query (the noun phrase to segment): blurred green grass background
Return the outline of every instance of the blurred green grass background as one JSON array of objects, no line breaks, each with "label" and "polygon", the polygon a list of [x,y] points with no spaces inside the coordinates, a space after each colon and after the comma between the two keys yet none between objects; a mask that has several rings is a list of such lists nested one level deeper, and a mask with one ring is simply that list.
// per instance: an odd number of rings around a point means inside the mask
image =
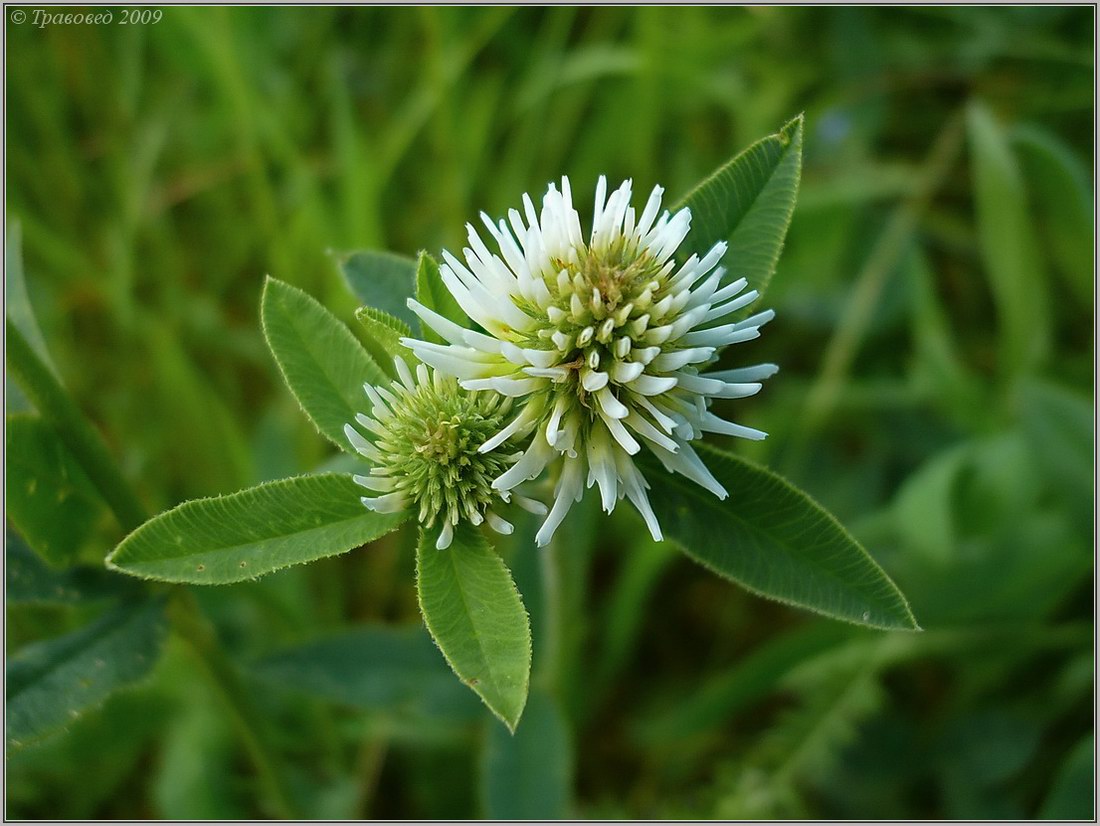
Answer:
[{"label": "blurred green grass background", "polygon": [[[910,598],[924,635],[870,635],[756,599],[645,539],[625,513],[606,525],[576,516],[568,712],[572,739],[573,815],[595,817],[1015,818],[1092,815],[1094,9],[1087,7],[165,8],[161,22],[147,26],[7,25],[7,222],[20,227],[30,299],[59,372],[153,509],[318,467],[329,455],[281,384],[259,330],[258,295],[267,272],[311,292],[354,327],[354,305],[333,256],[359,248],[454,250],[481,209],[496,216],[565,173],[586,193],[600,174],[679,195],[735,152],[804,111],[807,125],[802,189],[786,248],[766,300],[778,315],[760,340],[738,348],[737,359],[782,366],[759,397],[731,404],[731,416],[771,434],[767,442],[733,446],[810,491],[862,540]],[[237,817],[262,815],[249,768],[227,720],[186,658],[173,647],[149,684],[120,696],[55,740],[11,756],[8,767],[9,817]],[[452,738],[267,687],[256,699],[275,723],[313,817],[470,817],[486,814],[481,728]],[[352,622],[416,620],[409,548],[398,541],[247,584],[198,593],[230,649],[245,661]],[[10,608],[9,648],[73,626],[73,609]],[[528,603],[537,602],[532,548],[505,549]],[[96,563],[120,537],[105,516],[81,554]],[[8,411],[24,403],[8,383]]]}]

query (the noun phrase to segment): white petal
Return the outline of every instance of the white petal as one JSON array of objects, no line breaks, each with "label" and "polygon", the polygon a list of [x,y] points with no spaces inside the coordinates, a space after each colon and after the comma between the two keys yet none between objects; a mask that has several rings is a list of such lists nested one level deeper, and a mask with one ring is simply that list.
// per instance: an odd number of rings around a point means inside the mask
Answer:
[{"label": "white petal", "polygon": [[514,526],[509,522],[503,519],[492,511],[486,511],[485,517],[490,527],[496,532],[503,535],[510,535],[514,530]]},{"label": "white petal", "polygon": [[640,445],[627,430],[619,420],[609,416],[601,409],[597,411],[600,418],[616,441],[628,454],[633,455],[640,451]]},{"label": "white petal", "polygon": [[408,307],[429,327],[446,340],[454,344],[463,344],[486,352],[495,353],[500,353],[500,342],[496,339],[479,332],[464,328],[421,304],[410,297],[407,301]]},{"label": "white petal", "polygon": [[623,421],[636,432],[648,441],[657,444],[674,453],[678,448],[677,443],[663,433],[635,410]]},{"label": "white petal", "polygon": [[401,382],[409,392],[414,392],[416,388],[414,380],[407,363],[399,356],[395,356],[394,361],[398,376]]},{"label": "white petal", "polygon": [[741,292],[747,286],[748,282],[746,278],[740,278],[723,287],[714,294],[711,299],[712,305],[716,305],[731,298]]},{"label": "white petal", "polygon": [[[385,437],[388,433],[388,429],[384,427],[378,422],[362,413],[358,413],[355,418],[357,423],[378,436]],[[346,429],[344,434],[347,434]]]},{"label": "white petal", "polygon": [[581,369],[580,374],[582,387],[589,392],[595,392],[606,387],[609,381],[609,375],[605,372],[592,370],[586,366]]},{"label": "white petal", "polygon": [[758,328],[742,329],[734,329],[738,326],[732,324],[703,330],[698,330],[687,334],[680,339],[680,343],[687,346],[704,346],[721,347],[755,339],[759,337],[760,333]]},{"label": "white petal", "polygon": [[672,472],[678,472],[699,484],[716,495],[721,499],[725,499],[728,495],[726,491],[709,470],[687,442],[681,442],[679,451],[673,453],[656,446],[652,447],[653,452],[667,469]]},{"label": "white petal", "polygon": [[478,449],[478,453],[487,453],[502,444],[514,435],[524,432],[534,425],[541,413],[541,407],[529,403],[512,421],[494,436],[481,445]]},{"label": "white petal", "polygon": [[453,525],[448,521],[444,521],[442,529],[436,543],[436,548],[441,551],[447,549],[451,545],[453,538]]},{"label": "white petal", "polygon": [[658,357],[651,363],[654,369],[661,372],[678,370],[685,366],[705,361],[714,354],[714,347],[699,347],[664,353]]},{"label": "white petal", "polygon": [[360,454],[367,458],[377,461],[382,458],[380,453],[350,424],[345,424],[344,429],[344,433],[352,447]]},{"label": "white petal", "polygon": [[766,363],[749,367],[724,370],[707,373],[704,377],[729,382],[746,382],[761,381],[766,379],[778,372],[779,368],[776,364]]},{"label": "white petal", "polygon": [[646,365],[636,362],[629,362],[617,361],[612,367],[610,371],[611,379],[618,384],[627,384],[633,381],[637,378],[644,372]]},{"label": "white petal", "polygon": [[763,386],[759,383],[728,383],[708,377],[695,375],[688,373],[681,372],[676,374],[678,381],[678,387],[690,393],[696,393],[702,395],[728,399],[749,397],[756,394]]},{"label": "white petal", "polygon": [[516,505],[525,510],[536,515],[545,515],[549,512],[547,506],[542,502],[529,497],[522,496],[518,494],[514,496],[514,501]]},{"label": "white petal", "polygon": [[463,388],[470,390],[493,390],[506,396],[517,398],[533,393],[544,385],[546,380],[539,378],[522,378],[490,377],[478,379],[462,380],[460,383]]},{"label": "white petal", "polygon": [[615,419],[622,419],[629,415],[629,409],[618,400],[612,393],[608,387],[603,387],[594,394],[597,402],[602,412],[608,416]]},{"label": "white petal", "polygon": [[638,378],[627,386],[633,391],[641,395],[648,396],[660,395],[669,391],[675,387],[677,383],[676,377],[672,376],[656,376],[644,374]]},{"label": "white petal", "polygon": [[660,209],[661,200],[664,191],[661,186],[655,186],[647,202],[639,219],[635,231],[635,235],[639,238],[644,237],[649,231]]},{"label": "white petal", "polygon": [[555,500],[549,514],[538,532],[536,536],[536,544],[540,547],[544,547],[549,543],[558,527],[567,514],[574,502],[579,500],[583,494],[583,462],[579,459],[564,459],[562,473],[555,490]]},{"label": "white petal", "polygon": [[550,367],[546,368],[530,367],[524,367],[521,372],[529,376],[550,379],[555,382],[561,382],[566,380],[569,375],[569,369],[562,367]]},{"label": "white petal", "polygon": [[523,482],[534,478],[540,474],[557,453],[544,440],[534,439],[527,450],[520,459],[492,483],[493,489],[500,491],[510,490]]},{"label": "white petal", "polygon": [[405,497],[403,493],[399,492],[394,492],[375,498],[361,497],[361,502],[369,509],[375,512],[382,513],[396,513],[402,511],[406,506]]},{"label": "white petal", "polygon": [[617,483],[618,479],[614,457],[615,452],[606,431],[599,428],[593,428],[586,447],[589,471],[588,478],[590,487],[594,479],[600,489],[602,509],[607,513],[612,513],[618,497]]},{"label": "white petal", "polygon": [[383,493],[392,492],[397,480],[390,477],[380,476],[367,476],[356,474],[353,477],[353,481],[361,486],[373,491]]},{"label": "white petal", "polygon": [[754,290],[745,294],[723,304],[718,304],[716,300],[712,300],[712,305],[705,318],[704,323],[722,318],[752,303],[759,295],[758,291]]},{"label": "white petal", "polygon": [[766,438],[767,433],[756,429],[723,420],[708,411],[703,417],[701,429],[705,431],[738,437],[758,441]]},{"label": "white petal", "polygon": [[624,489],[628,498],[641,514],[655,542],[663,539],[658,521],[650,505],[646,492],[647,484],[643,476],[637,469],[630,457],[618,453],[616,459],[619,476],[622,481]]}]

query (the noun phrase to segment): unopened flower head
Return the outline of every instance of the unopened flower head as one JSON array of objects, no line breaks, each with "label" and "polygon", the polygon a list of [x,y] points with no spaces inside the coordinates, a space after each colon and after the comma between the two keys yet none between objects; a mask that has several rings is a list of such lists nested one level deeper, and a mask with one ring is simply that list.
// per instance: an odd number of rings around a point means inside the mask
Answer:
[{"label": "unopened flower head", "polygon": [[527,194],[523,196],[524,214],[511,209],[507,221],[481,217],[500,254],[491,252],[471,224],[463,263],[445,250],[440,275],[458,303],[488,334],[464,329],[413,300],[409,306],[450,344],[403,340],[422,360],[455,377],[468,389],[492,390],[524,401],[510,422],[480,447],[488,453],[511,438],[535,431],[529,447],[520,459],[492,483],[501,492],[538,475],[555,459],[562,458],[553,507],[536,540],[544,545],[586,486],[598,485],[604,509],[609,513],[624,494],[639,509],[655,539],[662,536],[647,496],[648,485],[632,459],[645,444],[670,471],[682,473],[723,499],[727,493],[688,444],[706,431],[762,440],[764,432],[722,420],[708,410],[712,400],[752,396],[778,368],[768,364],[701,375],[723,346],[759,337],[759,328],[774,316],[769,310],[735,322],[732,316],[758,298],[743,279],[729,281],[719,263],[727,249],[720,241],[701,257],[695,253],[678,264],[674,256],[690,229],[691,211],[661,212],[662,188],[656,187],[639,215],[631,204],[630,180],[609,195],[604,177],[597,184],[592,231],[584,237],[567,178],[548,188],[539,214]]},{"label": "unopened flower head", "polygon": [[[460,519],[478,525],[485,521],[497,532],[511,534],[513,526],[490,509],[493,505],[511,500],[511,492],[491,486],[521,455],[502,443],[494,450],[477,450],[504,427],[512,413],[513,400],[498,394],[464,390],[451,378],[418,364],[415,377],[403,359],[394,359],[399,377],[389,386],[363,386],[372,406],[370,416],[358,414],[355,422],[369,434],[368,438],[349,422],[344,431],[352,446],[373,465],[368,476],[356,475],[354,481],[376,494],[361,500],[368,509],[388,513],[415,507],[419,523],[427,529],[441,523],[437,548],[448,548]],[[517,495],[518,504],[544,514],[546,509],[539,503]]]}]

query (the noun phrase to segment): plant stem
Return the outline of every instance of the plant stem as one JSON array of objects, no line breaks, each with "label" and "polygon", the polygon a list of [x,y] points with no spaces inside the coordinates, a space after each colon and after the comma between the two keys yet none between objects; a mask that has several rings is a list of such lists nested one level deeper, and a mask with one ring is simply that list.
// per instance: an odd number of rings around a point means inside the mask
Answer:
[{"label": "plant stem", "polygon": [[544,630],[541,680],[552,695],[559,696],[561,688],[560,684],[564,644],[563,635],[563,599],[561,569],[561,553],[560,534],[557,534],[540,553],[540,569],[544,595]]},{"label": "plant stem", "polygon": [[249,698],[238,671],[219,644],[213,627],[201,613],[192,594],[185,587],[176,591],[170,609],[175,628],[187,642],[230,714],[247,751],[258,772],[274,813],[279,819],[294,819],[298,817],[297,809],[293,802],[284,770],[263,733],[264,729],[254,705]]},{"label": "plant stem", "polygon": [[388,749],[388,741],[384,735],[375,734],[362,744],[357,760],[356,773],[360,781],[357,792],[355,807],[351,816],[356,817],[369,818],[369,809],[372,804]]},{"label": "plant stem", "polygon": [[8,318],[6,322],[6,360],[8,368],[42,417],[56,428],[59,436],[75,457],[114,514],[124,532],[132,531],[147,519],[145,509],[120,471],[101,436],[88,421],[54,374],[33,350],[18,327]]}]

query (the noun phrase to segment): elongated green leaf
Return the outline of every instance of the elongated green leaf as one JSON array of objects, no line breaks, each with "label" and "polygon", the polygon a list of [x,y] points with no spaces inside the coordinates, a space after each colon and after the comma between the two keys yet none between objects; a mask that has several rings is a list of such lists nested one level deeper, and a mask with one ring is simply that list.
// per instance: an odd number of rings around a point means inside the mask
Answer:
[{"label": "elongated green leaf", "polygon": [[[426,251],[421,251],[417,262],[416,277],[416,298],[420,303],[459,325],[463,327],[469,327],[471,322],[446,287],[440,275],[438,263]],[[420,323],[422,335],[426,340],[437,343],[447,343],[426,324]]]},{"label": "elongated green leaf", "polygon": [[22,256],[22,232],[20,223],[16,220],[8,228],[5,255],[5,294],[7,315],[20,330],[43,364],[57,376],[57,371],[50,358],[46,345],[31,304],[27,288]]},{"label": "elongated green leaf", "polygon": [[62,386],[56,376],[44,363],[9,316],[6,320],[6,362],[10,371],[44,420],[55,426],[58,435],[71,452],[124,529],[133,529],[145,519],[144,509],[120,471],[98,432],[94,429]]},{"label": "elongated green leaf", "polygon": [[50,568],[29,548],[19,535],[8,527],[5,552],[6,568],[5,587],[8,604],[42,604],[61,605],[115,598],[135,597],[141,586],[133,580],[107,571],[101,567],[77,566],[60,571]]},{"label": "elongated green leaf", "polygon": [[301,290],[269,277],[265,283],[261,304],[261,316],[265,337],[288,387],[319,432],[343,450],[354,452],[342,430],[367,406],[362,384],[388,384],[388,380],[347,327],[315,300]]},{"label": "elongated green leaf", "polygon": [[233,730],[224,724],[222,710],[213,697],[195,696],[197,686],[188,683],[190,702],[184,704],[159,732],[159,768],[151,785],[158,818],[177,820],[247,819],[251,813],[245,801],[247,792],[234,782],[234,764],[237,754]]},{"label": "elongated green leaf", "polygon": [[1004,131],[984,105],[974,102],[967,109],[967,126],[971,157],[977,224],[981,253],[998,313],[998,332],[1002,372],[1009,375],[1035,368],[1048,355],[1051,340],[1050,311],[1045,274],[1029,212],[1020,169]]},{"label": "elongated green leaf", "polygon": [[914,629],[918,628],[906,601],[895,585],[853,537],[820,505],[776,474],[730,454],[704,445],[697,452],[730,495],[722,501],[682,475],[671,474],[650,458],[643,459],[652,489],[649,498],[666,536],[702,565],[762,596],[849,622],[885,629]]},{"label": "elongated green leaf", "polygon": [[365,306],[356,311],[356,317],[363,327],[366,337],[365,345],[372,358],[392,378],[396,378],[396,370],[393,359],[399,355],[408,362],[416,359],[412,352],[400,344],[400,338],[412,336],[412,331],[404,321],[374,307]]},{"label": "elongated green leaf", "polygon": [[6,417],[7,463],[6,499],[8,515],[33,549],[54,566],[64,566],[74,558],[86,540],[104,506],[94,487],[53,427],[35,415],[18,414]]},{"label": "elongated green leaf", "polygon": [[398,716],[430,718],[442,722],[468,722],[483,714],[481,706],[473,696],[458,683],[422,625],[402,627],[365,626],[315,640],[269,655],[254,666],[254,673],[272,684],[361,709],[385,712]]},{"label": "elongated green leaf", "polygon": [[625,667],[638,644],[643,624],[651,609],[651,598],[661,576],[672,563],[679,560],[676,551],[667,544],[647,539],[635,542],[630,553],[623,555],[619,569],[606,599],[602,625],[601,657],[585,680],[586,692],[590,698],[597,698],[610,686],[620,670]]},{"label": "elongated green leaf", "polygon": [[1054,133],[1030,123],[1012,131],[1013,146],[1018,150],[1036,211],[1041,219],[1049,254],[1081,302],[1091,304],[1094,285],[1093,277],[1094,217],[1089,173],[1083,162]]},{"label": "elongated green leaf", "polygon": [[1061,500],[1075,509],[1084,526],[1091,525],[1093,508],[1093,459],[1094,455],[1093,404],[1087,396],[1045,381],[1029,380],[1018,389],[1023,432],[1030,445],[1038,466],[1044,470],[1052,486],[1059,492]]},{"label": "elongated green leaf", "polygon": [[802,703],[776,721],[749,754],[730,794],[719,802],[714,817],[728,819],[772,819],[796,817],[802,807],[798,805],[797,781],[825,774],[840,758],[842,751],[856,736],[858,725],[879,710],[886,700],[873,667],[866,665],[839,670],[815,681],[813,690],[801,691]]},{"label": "elongated green leaf", "polygon": [[803,119],[801,115],[785,125],[780,132],[760,140],[740,153],[693,189],[675,208],[690,207],[692,214],[691,230],[681,249],[685,256],[693,252],[703,256],[717,241],[728,240],[729,247],[723,261],[729,272],[727,279],[747,278],[751,286],[764,292],[776,266],[793,212],[801,174]]},{"label": "elongated green leaf", "polygon": [[543,691],[536,690],[531,693],[523,721],[512,736],[496,725],[487,733],[481,764],[481,789],[486,818],[496,820],[554,820],[568,818],[572,792],[573,762],[569,732],[566,721],[551,697]]},{"label": "elongated green leaf", "polygon": [[162,600],[157,600],[123,606],[76,632],[24,647],[7,661],[7,727],[8,745],[15,748],[55,731],[103,700],[116,690],[145,676],[154,665],[166,632]]},{"label": "elongated green leaf", "polygon": [[899,490],[892,507],[898,533],[907,548],[927,561],[942,564],[948,564],[955,551],[957,536],[954,514],[954,505],[957,499],[957,482],[966,467],[969,456],[968,445],[962,444],[937,454],[908,477]]},{"label": "elongated green leaf", "polygon": [[417,589],[420,608],[430,633],[454,671],[513,732],[526,703],[531,662],[531,635],[528,617],[507,567],[476,529],[464,524],[457,529],[451,547],[441,551],[434,548],[434,537],[423,531],[417,549]]},{"label": "elongated green leaf", "polygon": [[283,568],[346,552],[389,533],[408,517],[406,513],[380,514],[367,510],[360,501],[362,490],[347,474],[317,474],[270,482],[230,495],[188,501],[153,518],[129,535],[107,558],[107,566],[132,575],[162,581],[201,584],[224,584],[254,578]]},{"label": "elongated green leaf", "polygon": [[1064,760],[1042,806],[1039,817],[1049,820],[1088,820],[1095,817],[1095,806],[1094,733],[1083,738]]},{"label": "elongated green leaf", "polygon": [[380,310],[410,326],[417,324],[417,318],[407,306],[407,299],[413,296],[417,274],[418,263],[411,258],[393,253],[380,251],[358,251],[345,256],[339,262],[340,269],[352,292],[363,304]]},{"label": "elongated green leaf", "polygon": [[769,640],[738,661],[733,667],[702,684],[697,692],[682,698],[673,706],[662,710],[653,717],[644,719],[639,729],[642,738],[652,744],[718,731],[738,712],[774,691],[780,680],[799,664],[852,638],[854,632],[849,627],[829,624],[808,624]]},{"label": "elongated green leaf", "polygon": [[918,249],[914,249],[907,262],[905,276],[913,292],[913,305],[912,320],[914,356],[913,367],[916,383],[926,393],[948,408],[962,421],[969,421],[988,413],[988,405],[982,404],[980,397],[982,385],[961,356],[957,342],[937,290],[932,271],[925,255]]}]

